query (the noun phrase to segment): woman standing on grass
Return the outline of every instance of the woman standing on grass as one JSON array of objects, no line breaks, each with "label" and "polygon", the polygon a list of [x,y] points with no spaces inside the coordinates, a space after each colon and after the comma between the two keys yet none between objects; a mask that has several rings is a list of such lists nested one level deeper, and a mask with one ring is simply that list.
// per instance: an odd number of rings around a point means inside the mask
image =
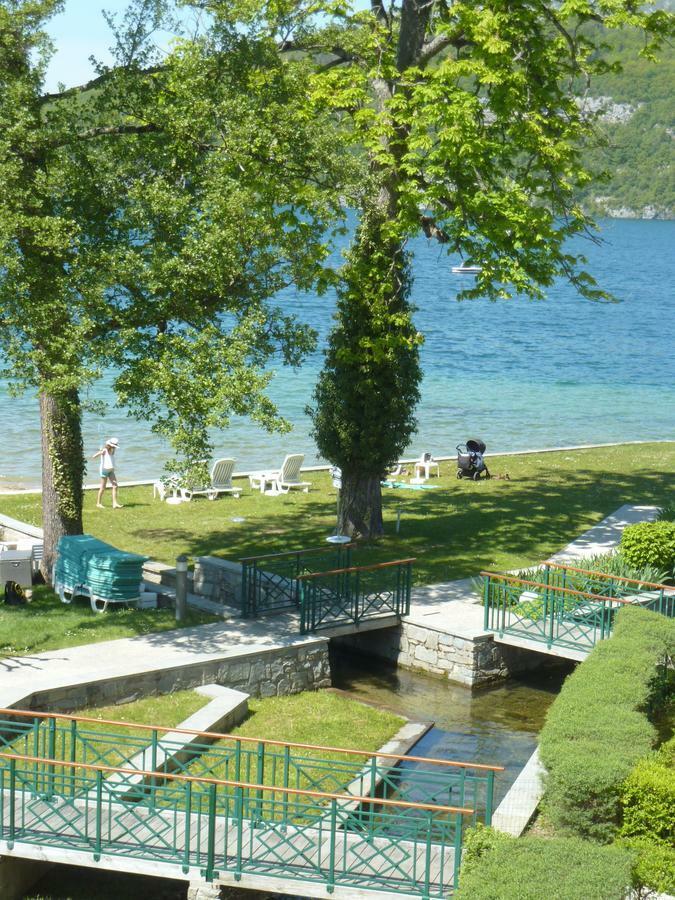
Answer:
[{"label": "woman standing on grass", "polygon": [[118,438],[109,438],[99,451],[92,456],[92,460],[100,457],[100,471],[101,481],[98,493],[96,506],[104,509],[102,501],[108,480],[112,489],[112,509],[122,508],[122,505],[117,502],[117,495],[118,485],[114,470],[114,455],[119,443]]}]

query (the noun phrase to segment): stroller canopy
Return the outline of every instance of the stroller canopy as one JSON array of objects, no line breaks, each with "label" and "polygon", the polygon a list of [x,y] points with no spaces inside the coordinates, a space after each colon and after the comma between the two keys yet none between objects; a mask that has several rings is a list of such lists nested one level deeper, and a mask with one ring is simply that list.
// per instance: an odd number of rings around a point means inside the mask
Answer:
[{"label": "stroller canopy", "polygon": [[467,449],[471,452],[477,453],[484,454],[486,450],[486,445],[482,440],[478,439],[470,439],[466,441],[466,445]]}]

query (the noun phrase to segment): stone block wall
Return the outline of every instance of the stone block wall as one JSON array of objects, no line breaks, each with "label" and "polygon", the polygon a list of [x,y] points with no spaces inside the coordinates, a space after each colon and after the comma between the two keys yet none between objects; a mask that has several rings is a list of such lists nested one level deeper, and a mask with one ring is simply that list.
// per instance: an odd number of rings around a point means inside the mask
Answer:
[{"label": "stone block wall", "polygon": [[542,663],[539,655],[494,643],[492,634],[482,634],[472,637],[451,634],[435,629],[403,621],[400,626],[338,638],[340,644],[393,662],[402,667],[438,675],[469,686],[477,686],[501,679],[516,671],[536,667]]},{"label": "stone block wall", "polygon": [[242,567],[240,563],[212,557],[196,557],[193,576],[192,589],[194,593],[222,606],[232,608],[233,612],[240,613],[241,607]]},{"label": "stone block wall", "polygon": [[104,705],[135,700],[153,694],[163,694],[211,683],[215,683],[239,690],[256,697],[278,696],[329,687],[331,682],[327,639],[315,639],[295,647],[279,647],[238,656],[209,660],[173,668],[136,673],[114,679],[97,680],[35,693],[19,704],[24,708],[48,711],[69,712],[86,707]]}]

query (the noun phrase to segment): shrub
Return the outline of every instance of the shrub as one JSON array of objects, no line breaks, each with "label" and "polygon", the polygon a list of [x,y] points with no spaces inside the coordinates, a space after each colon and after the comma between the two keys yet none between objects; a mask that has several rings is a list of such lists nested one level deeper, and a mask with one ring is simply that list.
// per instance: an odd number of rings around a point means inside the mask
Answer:
[{"label": "shrub", "polygon": [[[620,551],[615,553],[602,554],[584,558],[583,563],[580,567],[590,571],[603,573],[644,582],[658,583],[662,582],[668,573],[664,570],[652,565],[638,566],[632,565]],[[596,592],[595,587],[602,588],[602,582],[597,582],[592,592],[602,593],[602,590]],[[590,590],[585,585],[581,590]]]},{"label": "shrub", "polygon": [[675,522],[675,502],[671,502],[666,504],[659,509],[657,515],[657,520],[661,521],[665,520],[666,521]]},{"label": "shrub", "polygon": [[635,566],[655,566],[670,572],[675,564],[675,522],[662,520],[654,522],[643,522],[626,527],[621,538],[621,553],[628,563]]},{"label": "shrub", "polygon": [[475,836],[473,828],[467,834],[458,888],[453,895],[453,900],[554,900],[624,900],[630,885],[634,854],[628,850],[617,846],[603,847],[573,838],[544,839],[535,837],[511,838],[483,828]]},{"label": "shrub", "polygon": [[624,783],[621,800],[623,808],[623,822],[620,834],[624,837],[644,837],[654,842],[661,843],[670,847],[675,846],[675,737],[657,751],[639,761]]},{"label": "shrub", "polygon": [[614,839],[621,821],[621,800],[623,784],[640,758],[647,755],[656,741],[656,731],[646,716],[651,697],[660,689],[659,667],[665,658],[675,653],[675,621],[638,607],[626,606],[618,613],[613,638],[600,643],[568,679],[549,710],[540,738],[540,755],[547,772],[544,806],[553,824],[562,831],[605,842]]},{"label": "shrub", "polygon": [[652,891],[672,895],[675,891],[675,848],[643,838],[622,839],[617,845],[636,853],[636,860],[634,866],[633,883],[636,888],[646,888]]}]

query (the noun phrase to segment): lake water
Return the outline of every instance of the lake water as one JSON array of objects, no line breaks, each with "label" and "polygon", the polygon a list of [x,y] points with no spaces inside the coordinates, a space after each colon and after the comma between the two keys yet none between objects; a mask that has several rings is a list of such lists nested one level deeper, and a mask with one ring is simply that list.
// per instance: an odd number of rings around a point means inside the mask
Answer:
[{"label": "lake water", "polygon": [[[419,430],[409,449],[412,456],[428,450],[436,455],[453,455],[456,444],[475,434],[485,441],[490,452],[628,440],[675,439],[675,221],[604,220],[602,224],[602,246],[578,238],[569,245],[589,257],[588,268],[602,286],[616,295],[620,303],[593,303],[580,298],[566,282],[557,283],[548,292],[546,301],[456,301],[456,294],[466,276],[453,276],[449,268],[459,260],[445,257],[437,245],[421,238],[412,243],[415,257],[413,296],[417,326],[424,335],[422,400],[418,409]],[[279,369],[270,393],[294,428],[288,435],[269,435],[243,419],[233,419],[228,429],[215,435],[215,455],[237,457],[239,470],[278,465],[286,452],[305,452],[307,464],[318,461],[305,411],[323,358],[318,350],[299,371]],[[106,416],[86,416],[84,426],[86,452],[91,455],[106,436],[118,436],[122,445],[117,457],[117,475],[124,480],[158,477],[168,452],[146,423],[134,421],[114,405],[108,376],[92,390],[92,396],[110,402]],[[0,412],[4,435],[0,461],[0,484],[38,485],[40,474],[40,446],[37,402],[34,397],[9,398],[6,384],[0,382]],[[279,298],[286,311],[295,313],[318,329],[323,342],[332,322],[333,298],[301,295],[289,290]],[[96,476],[96,467],[90,463],[90,477]]]}]

